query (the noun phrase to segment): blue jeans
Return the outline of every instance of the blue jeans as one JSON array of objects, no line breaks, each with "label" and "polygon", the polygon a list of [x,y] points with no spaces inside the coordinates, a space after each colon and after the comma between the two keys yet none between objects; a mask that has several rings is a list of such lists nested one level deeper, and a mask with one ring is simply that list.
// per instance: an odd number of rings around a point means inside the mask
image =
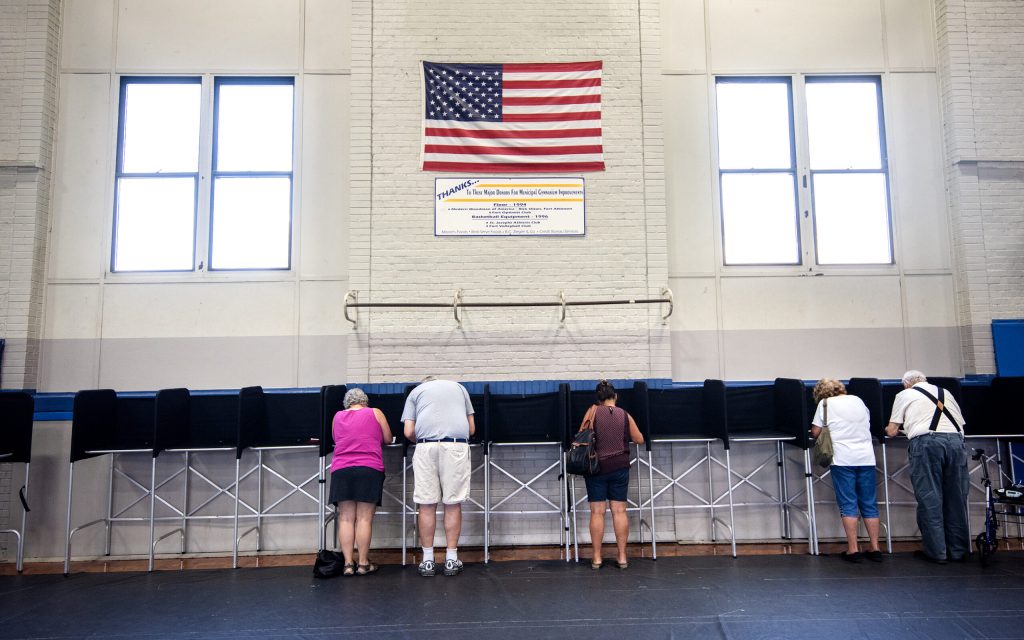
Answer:
[{"label": "blue jeans", "polygon": [[911,438],[908,451],[911,468],[911,479],[918,505],[917,520],[925,553],[932,558],[958,560],[970,552],[970,535],[966,503],[969,485],[966,449],[962,436],[955,433],[932,433]]},{"label": "blue jeans", "polygon": [[874,466],[842,466],[832,465],[830,468],[833,486],[841,517],[857,517],[859,508],[860,516],[864,518],[879,518],[879,512],[876,499],[875,470]]}]

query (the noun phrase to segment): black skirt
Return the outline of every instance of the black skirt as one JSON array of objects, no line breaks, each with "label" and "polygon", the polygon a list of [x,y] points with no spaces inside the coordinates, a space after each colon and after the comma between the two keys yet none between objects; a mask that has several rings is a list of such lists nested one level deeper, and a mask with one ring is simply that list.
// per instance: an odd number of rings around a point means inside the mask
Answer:
[{"label": "black skirt", "polygon": [[380,507],[382,503],[383,487],[385,476],[384,472],[367,467],[356,466],[343,468],[332,472],[329,502],[335,505],[339,502],[352,501],[376,504]]}]

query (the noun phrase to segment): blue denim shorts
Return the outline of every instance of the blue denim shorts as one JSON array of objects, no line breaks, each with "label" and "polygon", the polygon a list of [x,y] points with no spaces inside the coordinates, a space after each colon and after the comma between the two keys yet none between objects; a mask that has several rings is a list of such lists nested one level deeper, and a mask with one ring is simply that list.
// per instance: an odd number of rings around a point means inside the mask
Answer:
[{"label": "blue denim shorts", "polygon": [[585,476],[588,498],[588,502],[603,502],[608,500],[625,502],[628,496],[629,474],[629,467],[619,470],[593,476]]},{"label": "blue denim shorts", "polygon": [[857,517],[859,508],[860,516],[864,518],[878,518],[879,514],[876,497],[875,470],[874,466],[840,466],[832,465],[830,468],[833,486],[841,517]]}]

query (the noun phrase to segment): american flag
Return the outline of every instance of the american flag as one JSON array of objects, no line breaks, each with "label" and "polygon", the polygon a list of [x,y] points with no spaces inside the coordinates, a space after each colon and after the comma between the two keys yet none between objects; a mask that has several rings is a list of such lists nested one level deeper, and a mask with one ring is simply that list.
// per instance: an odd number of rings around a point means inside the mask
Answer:
[{"label": "american flag", "polygon": [[422,169],[428,171],[507,173],[604,171],[601,122],[602,61],[591,62],[516,64],[449,64],[422,62],[425,99]]}]

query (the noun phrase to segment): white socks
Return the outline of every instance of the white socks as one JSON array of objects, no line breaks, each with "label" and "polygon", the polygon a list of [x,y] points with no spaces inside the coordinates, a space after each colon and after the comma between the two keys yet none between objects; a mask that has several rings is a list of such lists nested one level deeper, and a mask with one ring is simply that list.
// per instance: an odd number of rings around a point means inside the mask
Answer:
[{"label": "white socks", "polygon": [[[434,547],[422,547],[423,561],[434,561]],[[447,548],[446,553],[446,560],[458,560],[458,548]]]}]

